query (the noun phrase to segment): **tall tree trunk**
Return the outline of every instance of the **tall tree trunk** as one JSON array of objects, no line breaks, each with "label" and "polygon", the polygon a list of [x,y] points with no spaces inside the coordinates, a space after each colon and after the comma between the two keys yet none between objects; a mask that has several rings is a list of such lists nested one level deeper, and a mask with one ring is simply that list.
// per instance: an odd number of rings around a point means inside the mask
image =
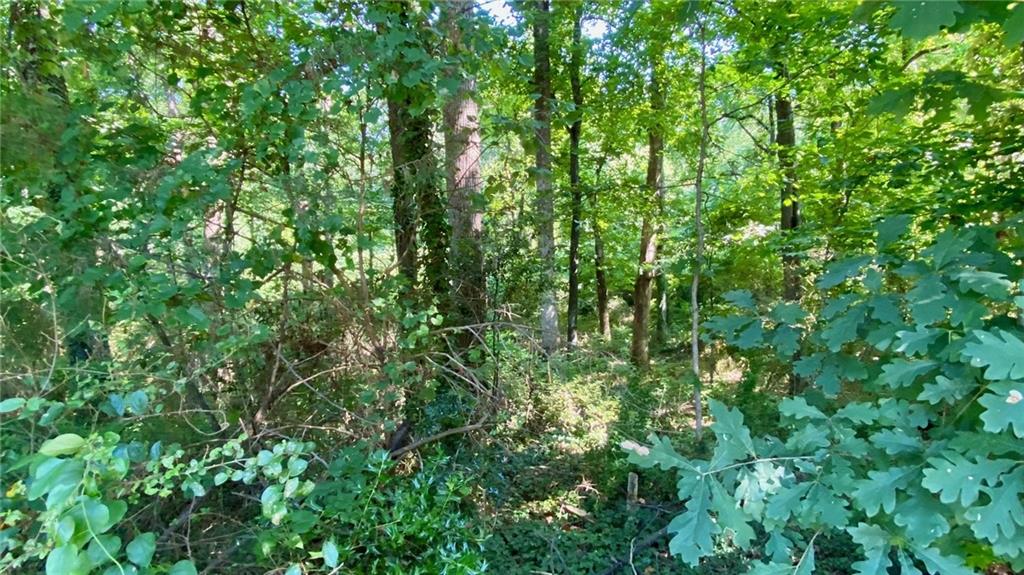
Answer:
[{"label": "tall tree trunk", "polygon": [[[479,127],[479,107],[473,96],[476,88],[474,77],[463,77],[457,91],[444,106],[445,163],[448,198],[448,215],[451,232],[449,261],[451,272],[451,296],[455,318],[460,326],[478,324],[486,320],[486,291],[482,245],[483,227],[483,208],[482,180],[480,168],[481,142]],[[445,2],[442,7],[448,38],[448,55],[455,58],[462,49],[460,21],[472,5],[453,2]],[[462,341],[468,345],[473,339],[467,338]]]},{"label": "tall tree trunk", "polygon": [[[796,190],[796,177],[794,151],[796,137],[792,103],[789,97],[789,89],[788,85],[775,96],[776,132],[776,140],[778,157],[783,179],[783,184],[780,195],[781,217],[780,228],[784,239],[783,266],[783,298],[788,301],[797,301],[801,297],[800,257],[792,253],[793,249],[789,242],[792,238],[792,232],[800,226],[801,220],[800,205]],[[779,77],[785,79],[788,75],[786,67],[780,64],[777,69]]]},{"label": "tall tree trunk", "polygon": [[388,98],[389,139],[393,171],[392,194],[393,201],[392,206],[396,254],[399,270],[411,287],[415,286],[418,274],[416,236],[416,213],[415,190],[413,184],[415,173],[413,168],[415,155],[413,142],[417,141],[416,126],[408,111],[408,99]]},{"label": "tall tree trunk", "polygon": [[542,269],[541,279],[542,285],[540,308],[541,344],[545,353],[551,354],[558,346],[558,317],[555,288],[557,279],[555,268],[554,213],[550,147],[551,135],[551,107],[552,91],[550,73],[549,35],[550,31],[550,0],[536,0],[533,27],[534,53],[534,89],[538,95],[535,103],[534,118],[536,125],[536,158],[535,175],[537,196],[535,214],[537,226],[538,248]]},{"label": "tall tree trunk", "polygon": [[699,328],[700,324],[699,286],[702,270],[704,246],[704,233],[702,217],[703,201],[703,181],[709,136],[709,127],[707,110],[706,69],[706,44],[704,23],[702,19],[699,24],[701,48],[701,56],[698,79],[698,92],[701,122],[701,133],[695,181],[695,199],[694,216],[696,240],[691,288],[691,365],[694,378],[694,388],[693,403],[695,419],[695,436],[699,442],[702,437],[703,428],[702,405],[702,384],[700,364]]},{"label": "tall tree trunk", "polygon": [[634,364],[643,369],[649,367],[649,324],[652,293],[652,284],[656,273],[657,241],[655,215],[662,192],[663,142],[660,113],[664,106],[664,96],[660,82],[658,69],[661,63],[660,52],[652,61],[650,88],[651,105],[654,118],[648,133],[649,148],[646,181],[646,188],[652,196],[647,203],[642,223],[638,270],[634,286],[634,304],[632,329],[631,358]]},{"label": "tall tree trunk", "polygon": [[590,194],[591,217],[594,239],[594,256],[597,308],[600,334],[605,341],[610,341],[611,337],[610,320],[608,304],[608,294],[602,228],[600,220],[599,186],[600,182],[600,175],[604,162],[603,157],[599,162],[596,170],[595,185]]},{"label": "tall tree trunk", "polygon": [[573,123],[569,126],[570,148],[569,158],[570,162],[569,171],[571,194],[571,222],[569,264],[568,307],[567,312],[567,346],[572,349],[577,343],[577,325],[579,298],[579,249],[582,212],[582,192],[580,180],[580,142],[581,136],[583,99],[581,81],[581,71],[583,46],[582,41],[582,22],[585,4],[581,1],[576,7],[574,21],[572,50],[569,69],[571,89],[575,115]]}]

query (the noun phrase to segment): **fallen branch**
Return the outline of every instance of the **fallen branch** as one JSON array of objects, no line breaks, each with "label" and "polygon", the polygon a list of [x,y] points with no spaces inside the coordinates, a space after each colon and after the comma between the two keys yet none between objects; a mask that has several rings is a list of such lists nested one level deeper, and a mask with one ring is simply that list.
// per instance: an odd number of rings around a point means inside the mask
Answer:
[{"label": "fallen branch", "polygon": [[412,443],[408,445],[395,450],[391,451],[390,455],[391,459],[396,461],[408,453],[425,445],[439,440],[452,435],[471,432],[480,429],[484,426],[486,421],[482,420],[473,424],[447,430]]}]

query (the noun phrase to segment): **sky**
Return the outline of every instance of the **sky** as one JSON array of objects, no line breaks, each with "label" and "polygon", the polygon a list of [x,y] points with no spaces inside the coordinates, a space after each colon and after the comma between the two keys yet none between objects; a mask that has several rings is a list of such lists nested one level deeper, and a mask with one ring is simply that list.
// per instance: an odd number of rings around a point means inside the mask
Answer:
[{"label": "sky", "polygon": [[[507,0],[481,0],[478,5],[494,18],[496,22],[504,26],[512,26],[517,23],[517,19],[515,11]],[[602,38],[608,31],[608,26],[604,21],[596,20],[585,20],[583,24],[583,32],[584,36],[596,40]]]}]

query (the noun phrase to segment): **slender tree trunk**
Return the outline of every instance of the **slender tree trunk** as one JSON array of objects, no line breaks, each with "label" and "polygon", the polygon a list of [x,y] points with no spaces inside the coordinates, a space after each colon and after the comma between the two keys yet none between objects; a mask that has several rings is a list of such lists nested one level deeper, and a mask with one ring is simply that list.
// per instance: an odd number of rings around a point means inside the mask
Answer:
[{"label": "slender tree trunk", "polygon": [[691,361],[694,378],[694,394],[693,398],[695,419],[695,435],[697,440],[701,441],[703,429],[702,406],[702,384],[700,362],[699,329],[700,324],[699,285],[704,254],[704,233],[702,217],[703,199],[703,181],[709,136],[706,87],[706,52],[705,27],[702,19],[700,23],[701,58],[698,79],[698,92],[701,122],[701,134],[695,182],[695,198],[694,217],[696,236],[696,246],[693,267],[693,276],[691,287]]},{"label": "slender tree trunk", "polygon": [[542,287],[540,308],[541,344],[545,353],[550,354],[558,347],[558,317],[555,288],[557,279],[555,268],[554,213],[550,147],[551,133],[551,107],[552,91],[550,73],[549,35],[550,31],[550,0],[536,0],[533,27],[534,51],[534,89],[538,95],[535,105],[534,118],[536,125],[536,171],[535,175],[537,196],[535,213],[537,225],[539,255],[542,267],[541,281]]},{"label": "slender tree trunk", "polygon": [[651,106],[655,119],[648,132],[649,149],[646,180],[646,188],[653,197],[646,208],[642,223],[638,271],[634,286],[634,301],[631,352],[631,358],[634,364],[643,369],[649,366],[649,326],[652,286],[656,272],[657,245],[655,212],[662,193],[663,143],[662,128],[657,124],[662,120],[659,116],[664,106],[664,96],[660,82],[658,69],[661,63],[661,56],[659,53],[652,61],[650,89]]},{"label": "slender tree trunk", "polygon": [[[608,293],[605,264],[603,236],[600,218],[599,187],[595,186],[590,193],[591,217],[594,239],[594,257],[597,307],[600,335],[606,341],[610,341],[611,337],[610,321],[608,303]],[[600,176],[604,161],[603,157],[599,162],[596,171],[595,181],[599,186]]]},{"label": "slender tree trunk", "polygon": [[582,1],[577,5],[574,19],[572,51],[569,70],[575,117],[569,128],[570,143],[569,168],[571,195],[571,222],[569,264],[569,275],[567,321],[567,346],[572,349],[577,343],[577,324],[579,300],[579,265],[580,233],[582,214],[582,191],[580,179],[580,140],[581,136],[583,99],[581,82],[582,38],[582,24],[584,4]]},{"label": "slender tree trunk", "polygon": [[[780,197],[781,231],[784,239],[783,268],[783,298],[788,301],[797,301],[801,295],[800,258],[792,253],[793,246],[789,245],[793,233],[801,224],[800,204],[796,192],[796,177],[794,157],[795,137],[795,129],[792,103],[789,98],[787,85],[775,98],[775,108],[777,127],[776,139],[779,163],[782,170],[783,182]],[[782,79],[788,77],[785,65],[779,65],[779,75]]]},{"label": "slender tree trunk", "polygon": [[[660,347],[666,344],[668,337],[669,322],[668,301],[668,277],[665,269],[660,265],[656,271],[655,285],[657,296],[657,319],[654,340],[656,345]],[[659,221],[657,235],[664,236],[665,208],[665,192],[663,187],[659,190],[658,201],[658,217]]]},{"label": "slender tree trunk", "polygon": [[[481,142],[479,127],[479,108],[474,98],[475,78],[463,77],[457,92],[444,106],[445,163],[448,198],[448,215],[451,232],[450,249],[451,295],[456,321],[461,325],[478,324],[486,320],[486,291],[482,245],[483,225],[483,207],[482,180],[480,168]],[[455,58],[462,49],[460,21],[471,5],[452,2],[442,4],[443,16],[448,32],[448,55]],[[463,343],[470,344],[473,339],[467,338]]]}]

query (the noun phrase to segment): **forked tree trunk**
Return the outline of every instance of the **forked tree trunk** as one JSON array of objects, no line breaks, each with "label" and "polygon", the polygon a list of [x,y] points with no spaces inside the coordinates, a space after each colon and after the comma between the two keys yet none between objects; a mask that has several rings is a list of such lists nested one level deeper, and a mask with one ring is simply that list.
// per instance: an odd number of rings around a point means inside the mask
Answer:
[{"label": "forked tree trunk", "polygon": [[556,280],[554,230],[554,213],[550,147],[551,135],[551,107],[552,91],[550,73],[549,41],[550,27],[550,0],[536,0],[533,20],[534,64],[533,87],[538,95],[535,103],[534,118],[536,125],[536,155],[535,176],[537,193],[535,215],[537,225],[538,249],[542,268],[540,308],[541,345],[544,352],[550,355],[558,346],[558,315],[556,301]]},{"label": "forked tree trunk", "polygon": [[658,76],[661,57],[660,53],[652,62],[652,68],[650,88],[651,107],[656,118],[648,132],[649,148],[646,181],[646,190],[650,194],[643,218],[642,224],[638,270],[634,286],[634,304],[632,329],[631,358],[634,364],[642,369],[649,367],[649,324],[653,282],[656,274],[657,240],[655,216],[662,192],[663,138],[658,115],[664,106],[664,97]]}]

